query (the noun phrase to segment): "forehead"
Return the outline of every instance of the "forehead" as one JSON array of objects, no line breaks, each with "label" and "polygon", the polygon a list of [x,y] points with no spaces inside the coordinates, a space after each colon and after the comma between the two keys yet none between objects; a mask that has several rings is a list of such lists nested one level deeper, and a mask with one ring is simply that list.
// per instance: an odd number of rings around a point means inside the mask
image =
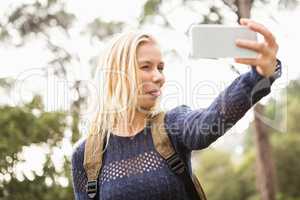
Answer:
[{"label": "forehead", "polygon": [[137,50],[137,59],[139,63],[142,62],[150,61],[161,62],[162,58],[162,56],[161,51],[159,47],[156,43],[152,42],[147,42],[140,44],[140,45]]}]

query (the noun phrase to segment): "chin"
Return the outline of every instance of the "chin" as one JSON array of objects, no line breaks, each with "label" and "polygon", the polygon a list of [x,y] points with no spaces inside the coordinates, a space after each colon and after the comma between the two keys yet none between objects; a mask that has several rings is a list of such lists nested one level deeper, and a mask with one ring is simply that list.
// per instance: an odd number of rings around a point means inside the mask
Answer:
[{"label": "chin", "polygon": [[159,102],[159,98],[149,98],[148,95],[146,96],[141,97],[143,98],[139,98],[138,103],[138,110],[146,112],[153,110]]},{"label": "chin", "polygon": [[150,105],[142,105],[138,107],[142,110],[148,111],[151,110],[154,106],[154,104]]},{"label": "chin", "polygon": [[148,112],[152,110],[155,106],[155,102],[153,103],[154,102],[150,103],[150,102],[146,104],[146,102],[144,102],[143,105],[139,105],[138,108],[139,111],[144,112]]}]

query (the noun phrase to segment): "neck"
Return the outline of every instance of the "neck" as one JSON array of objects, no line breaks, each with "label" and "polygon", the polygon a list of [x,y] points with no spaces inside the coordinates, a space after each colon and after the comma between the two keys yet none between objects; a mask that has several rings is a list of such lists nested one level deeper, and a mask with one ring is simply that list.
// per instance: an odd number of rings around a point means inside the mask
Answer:
[{"label": "neck", "polygon": [[146,124],[146,120],[147,118],[146,114],[137,110],[136,111],[136,112],[132,123],[130,123],[126,120],[121,120],[116,126],[113,131],[113,134],[126,137],[133,136],[135,135],[145,128]]}]

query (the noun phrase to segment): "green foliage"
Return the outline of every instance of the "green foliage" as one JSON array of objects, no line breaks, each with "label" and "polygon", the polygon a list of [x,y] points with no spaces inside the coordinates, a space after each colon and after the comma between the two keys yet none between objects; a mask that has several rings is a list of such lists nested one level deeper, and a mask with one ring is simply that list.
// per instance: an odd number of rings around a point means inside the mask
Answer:
[{"label": "green foliage", "polygon": [[249,200],[253,198],[257,195],[256,192],[256,178],[254,173],[255,169],[255,153],[253,149],[244,154],[244,155],[242,159],[242,162],[236,166],[235,176],[239,186],[240,199],[245,199]]},{"label": "green foliage", "polygon": [[[255,154],[253,146],[243,157],[241,163],[237,164],[232,163],[230,160],[229,154],[212,150],[206,150],[197,156],[197,162],[200,165],[195,169],[196,173],[200,180],[209,199],[214,200],[224,199],[259,200],[260,198],[256,189],[255,160]],[[298,133],[291,133],[287,134],[273,134],[272,136],[273,154],[277,176],[277,182],[278,188],[277,199],[280,200],[286,199],[295,200],[300,200],[300,194],[299,190],[300,186],[300,169],[299,171],[300,162],[299,158],[300,152],[300,137]]]},{"label": "green foliage", "polygon": [[[282,113],[281,119],[278,119],[278,123],[286,123],[287,128],[287,132],[292,133],[299,133],[300,129],[300,123],[298,123],[300,119],[300,113],[298,109],[298,106],[300,98],[300,82],[299,80],[295,80],[290,82],[288,86],[282,91],[282,95],[281,96],[285,98],[286,96],[286,101],[276,102],[274,99],[269,102],[268,105],[265,110],[265,115],[270,119],[275,119],[275,115],[278,114],[276,109],[280,108],[281,109],[287,109],[282,111],[288,113],[287,120],[287,121],[283,119],[283,115]],[[275,131],[276,133],[276,130],[272,130],[273,132]]]},{"label": "green foliage", "polygon": [[226,200],[239,199],[240,194],[239,193],[239,185],[235,173],[234,166],[230,160],[230,156],[224,152],[216,151],[205,151],[198,157],[197,163],[199,163],[199,167],[195,170],[198,177],[207,195],[207,198],[211,200],[217,200],[221,199]]},{"label": "green foliage", "polygon": [[276,165],[278,181],[279,191],[283,196],[291,198],[300,198],[300,190],[299,192],[300,184],[300,161],[299,157],[300,153],[300,137],[299,133],[277,134],[272,137],[272,142],[274,146],[274,153]]},{"label": "green foliage", "polygon": [[[237,164],[232,163],[228,154],[212,150],[207,150],[201,153],[197,161],[200,165],[196,170],[198,176],[201,181],[209,199],[216,200],[222,199],[259,200],[260,198],[259,194],[256,189],[255,160],[255,149],[253,141],[254,128],[252,123],[246,131],[245,150],[241,163]],[[277,177],[277,200],[300,200],[300,169],[299,171],[300,162],[299,158],[300,152],[300,128],[299,124],[300,116],[300,112],[296,105],[300,102],[300,85],[299,80],[290,82],[290,83],[286,89],[287,101],[287,105],[281,105],[287,107],[288,119],[287,124],[289,130],[285,133],[280,133],[273,129],[269,128],[269,133],[271,136],[271,142],[274,161]],[[276,103],[273,99],[265,108],[265,115],[270,118],[274,117],[276,110]]]},{"label": "green foliage", "polygon": [[[300,163],[298,158],[300,154],[300,128],[299,124],[300,116],[300,112],[298,106],[300,99],[300,85],[299,80],[291,81],[285,90],[282,96],[287,95],[287,102],[282,102],[277,106],[275,100],[270,101],[265,110],[266,112],[266,116],[273,119],[276,111],[275,109],[279,106],[283,106],[287,108],[286,112],[288,113],[287,122],[287,132],[283,133],[273,130],[270,126],[269,130],[269,134],[271,134],[271,142],[273,149],[273,155],[276,169],[278,190],[277,198],[281,200],[282,199],[300,199],[299,187],[300,189],[300,171],[299,169]],[[251,141],[253,137],[250,135],[252,131],[253,127],[248,129],[248,144],[253,142]],[[251,145],[248,149],[251,150]],[[286,123],[283,120],[282,123]]]},{"label": "green foliage", "polygon": [[12,79],[8,78],[0,78],[0,88],[6,89],[10,89],[12,87],[13,81]]},{"label": "green foliage", "polygon": [[[43,175],[38,175],[34,172],[32,172],[34,176],[33,180],[26,178],[20,181],[12,174],[9,182],[5,182],[1,183],[3,187],[0,187],[0,198],[3,200],[12,200],[10,199],[19,200],[27,199],[38,200],[49,200],[56,199],[58,200],[73,199],[73,193],[72,188],[69,184],[67,187],[60,185],[57,179],[57,175],[59,175],[55,170],[53,166],[48,155],[47,161],[44,167],[43,171]],[[67,162],[69,166],[69,164],[71,163]],[[45,183],[51,181],[47,184]],[[70,178],[67,179],[70,181]]]},{"label": "green foliage", "polygon": [[[143,11],[140,17],[139,22],[141,24],[145,24],[148,20],[146,19],[150,19],[159,15],[164,22],[163,25],[164,26],[168,28],[173,28],[168,18],[168,13],[165,13],[160,10],[160,7],[165,3],[171,3],[159,0],[147,0],[145,4],[144,3]],[[218,7],[212,4],[213,5],[207,5],[205,6],[209,6],[209,11],[207,14],[203,14],[202,17],[199,17],[199,21],[189,22],[186,23],[201,24],[222,24],[223,22],[223,17],[221,13],[221,8]],[[191,12],[197,14],[199,14],[197,10],[194,7],[193,3],[197,3],[201,4],[201,1],[197,1],[185,0],[177,7],[184,7]],[[170,11],[173,12],[174,10]]]},{"label": "green foliage", "polygon": [[96,37],[101,40],[108,36],[112,35],[115,33],[119,33],[122,29],[124,25],[123,23],[119,22],[106,22],[102,21],[99,19],[95,19],[95,20],[88,24],[86,30],[83,32],[89,34],[91,38]]},{"label": "green foliage", "polygon": [[[66,187],[62,187],[59,182],[59,177],[66,177],[70,182],[70,163],[69,158],[65,158],[65,163],[64,170],[61,172],[57,171],[50,158],[53,153],[52,149],[59,146],[64,136],[64,132],[67,128],[66,119],[66,113],[58,112],[44,112],[41,96],[35,96],[32,101],[22,106],[15,107],[5,106],[0,106],[0,125],[1,129],[0,133],[1,137],[0,144],[0,177],[4,176],[9,177],[9,181],[0,179],[0,196],[2,200],[11,199],[54,199],[70,199],[72,194],[70,185]],[[46,155],[46,162],[43,166],[43,171],[42,175],[30,170],[34,177],[28,177],[23,174],[23,180],[19,180],[16,173],[13,169],[19,164],[23,162],[22,158],[19,156],[22,154],[24,147],[30,147],[32,144],[48,146],[50,150]],[[52,185],[46,185],[46,179],[51,180]]]},{"label": "green foliage", "polygon": [[300,116],[299,107],[300,95],[299,90],[300,92],[300,80],[295,80],[291,82],[287,88],[287,109],[288,117],[287,122],[288,132],[298,133],[299,135],[300,131],[300,122],[299,124]]},{"label": "green foliage", "polygon": [[279,0],[279,4],[281,8],[288,9],[295,9],[299,4],[299,0]]},{"label": "green foliage", "polygon": [[1,33],[0,36],[0,40],[10,40],[17,35],[22,39],[18,45],[23,45],[25,40],[27,36],[33,33],[43,33],[47,31],[47,29],[56,26],[60,27],[64,30],[67,30],[70,26],[75,18],[74,14],[67,13],[64,8],[64,4],[63,4],[56,0],[52,0],[42,4],[39,0],[31,4],[22,4],[14,8],[11,12],[4,15],[6,23],[1,23],[0,26]]},{"label": "green foliage", "polygon": [[159,7],[162,2],[161,0],[147,0],[145,4],[144,5],[142,14],[140,18],[140,22],[141,24],[145,22],[148,17],[154,16],[158,14],[159,12]]}]

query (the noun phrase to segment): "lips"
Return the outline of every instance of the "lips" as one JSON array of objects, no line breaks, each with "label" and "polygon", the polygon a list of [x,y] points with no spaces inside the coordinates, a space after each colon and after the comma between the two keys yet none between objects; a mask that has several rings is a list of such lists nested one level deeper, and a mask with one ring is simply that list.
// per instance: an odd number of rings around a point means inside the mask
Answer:
[{"label": "lips", "polygon": [[159,90],[153,90],[149,92],[146,93],[151,95],[153,95],[151,96],[157,97],[161,95],[161,91]]}]

